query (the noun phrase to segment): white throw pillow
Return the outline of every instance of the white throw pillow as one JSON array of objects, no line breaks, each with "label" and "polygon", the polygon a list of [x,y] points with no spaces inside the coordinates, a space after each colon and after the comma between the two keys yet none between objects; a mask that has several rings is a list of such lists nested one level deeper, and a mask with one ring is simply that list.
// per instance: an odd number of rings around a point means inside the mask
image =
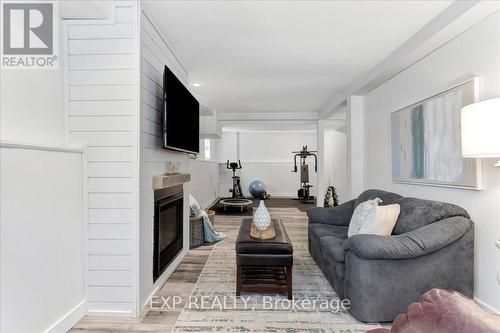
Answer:
[{"label": "white throw pillow", "polygon": [[203,210],[201,208],[199,204],[195,198],[190,194],[189,200],[189,204],[190,208],[193,212],[196,218],[197,217],[201,216]]},{"label": "white throw pillow", "polygon": [[378,206],[383,201],[378,198],[363,202],[356,207],[352,216],[348,231],[348,237],[351,237],[357,234],[371,234],[385,236],[391,235],[393,229],[400,214],[400,204],[392,204],[384,206]]}]

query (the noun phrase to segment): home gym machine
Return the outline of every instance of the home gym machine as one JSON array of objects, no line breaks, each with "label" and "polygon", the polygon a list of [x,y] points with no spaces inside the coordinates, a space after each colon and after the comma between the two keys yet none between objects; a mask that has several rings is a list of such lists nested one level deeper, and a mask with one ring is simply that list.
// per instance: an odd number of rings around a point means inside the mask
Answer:
[{"label": "home gym machine", "polygon": [[228,190],[232,194],[230,198],[224,198],[219,201],[219,206],[225,213],[228,209],[237,209],[242,212],[252,207],[253,201],[244,198],[241,186],[240,176],[236,176],[236,170],[242,169],[242,165],[239,159],[238,162],[231,162],[230,163],[228,159],[226,163],[226,168],[232,170],[232,188]]},{"label": "home gym machine", "polygon": [[298,199],[305,203],[314,203],[314,196],[310,196],[310,189],[313,185],[309,185],[309,167],[306,163],[306,159],[311,156],[315,157],[314,158],[315,164],[314,168],[317,173],[317,169],[318,159],[315,153],[318,151],[308,151],[307,146],[303,146],[301,151],[293,151],[294,157],[294,168],[291,172],[298,173],[297,161],[297,157],[301,158],[300,159],[300,180],[301,188],[297,192]]}]

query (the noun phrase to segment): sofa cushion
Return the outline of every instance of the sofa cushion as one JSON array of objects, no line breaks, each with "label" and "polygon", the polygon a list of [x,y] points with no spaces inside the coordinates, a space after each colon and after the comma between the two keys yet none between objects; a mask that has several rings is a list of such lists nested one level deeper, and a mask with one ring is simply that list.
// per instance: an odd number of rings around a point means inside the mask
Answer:
[{"label": "sofa cushion", "polygon": [[467,212],[459,206],[447,203],[407,197],[398,199],[394,202],[400,204],[400,215],[393,230],[393,234],[401,234],[418,229],[422,227],[435,222],[441,220],[456,216],[461,216],[466,218],[470,218]]},{"label": "sofa cushion", "polygon": [[368,200],[374,199],[378,197],[382,200],[382,204],[381,202],[380,205],[386,205],[396,203],[394,202],[398,199],[404,198],[401,195],[394,193],[381,190],[374,189],[370,189],[365,191],[359,195],[355,202],[354,207],[358,206],[359,204]]},{"label": "sofa cushion", "polygon": [[339,226],[323,224],[318,224],[314,223],[309,225],[309,234],[314,242],[319,242],[321,238],[327,236],[331,236],[346,239],[347,235],[348,226]]},{"label": "sofa cushion", "polygon": [[351,218],[352,212],[353,214],[355,200],[353,199],[334,207],[315,207],[309,208],[306,212],[310,223],[318,223],[336,225],[341,225],[348,226]]},{"label": "sofa cushion", "polygon": [[399,204],[392,204],[383,206],[379,206],[381,199],[378,198],[366,201],[357,206],[352,216],[348,231],[348,237],[351,237],[357,234],[372,234],[384,236],[389,236],[392,232],[400,212]]},{"label": "sofa cushion", "polygon": [[325,236],[320,239],[320,244],[323,252],[326,256],[334,259],[334,261],[345,262],[345,255],[344,242],[347,239],[333,236]]},{"label": "sofa cushion", "polygon": [[345,251],[343,245],[346,239],[334,236],[325,236],[320,239],[320,243],[322,250],[323,254],[329,265],[335,267],[335,271],[338,276],[342,279],[344,278],[345,266]]}]

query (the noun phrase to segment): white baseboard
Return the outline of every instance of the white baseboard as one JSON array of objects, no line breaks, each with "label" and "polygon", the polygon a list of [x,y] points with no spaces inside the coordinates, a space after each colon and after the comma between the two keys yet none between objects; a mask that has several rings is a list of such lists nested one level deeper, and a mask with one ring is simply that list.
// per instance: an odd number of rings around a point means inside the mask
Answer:
[{"label": "white baseboard", "polygon": [[149,294],[145,301],[142,303],[138,312],[138,317],[144,313],[148,306],[151,298],[157,291],[157,290],[163,286],[169,277],[170,277],[180,264],[186,255],[189,249],[183,249],[174,260],[167,268],[162,274],[155,282],[152,286]]},{"label": "white baseboard", "polygon": [[202,205],[203,209],[207,209],[214,205],[214,204],[218,202],[219,199],[220,201],[220,197],[216,196],[218,197],[213,198],[215,199],[210,200],[206,203]]},{"label": "white baseboard", "polygon": [[100,317],[98,316],[105,317],[135,317],[135,314],[131,311],[117,311],[97,310],[89,310],[86,315]]},{"label": "white baseboard", "polygon": [[87,313],[87,304],[85,300],[83,300],[76,306],[46,330],[45,333],[59,333],[59,332],[63,333],[67,332],[81,320]]},{"label": "white baseboard", "polygon": [[482,301],[476,298],[475,297],[475,301],[479,303],[479,305],[490,312],[491,312],[495,314],[500,314],[500,311],[496,309]]}]

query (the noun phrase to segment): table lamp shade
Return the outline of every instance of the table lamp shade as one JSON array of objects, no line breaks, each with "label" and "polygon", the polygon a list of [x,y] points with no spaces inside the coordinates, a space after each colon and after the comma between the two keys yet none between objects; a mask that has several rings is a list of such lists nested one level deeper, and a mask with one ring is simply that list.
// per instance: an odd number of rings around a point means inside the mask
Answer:
[{"label": "table lamp shade", "polygon": [[468,105],[461,109],[461,126],[462,148],[462,154],[464,157],[479,158],[493,158],[500,157],[500,98],[494,98],[488,100]]}]

